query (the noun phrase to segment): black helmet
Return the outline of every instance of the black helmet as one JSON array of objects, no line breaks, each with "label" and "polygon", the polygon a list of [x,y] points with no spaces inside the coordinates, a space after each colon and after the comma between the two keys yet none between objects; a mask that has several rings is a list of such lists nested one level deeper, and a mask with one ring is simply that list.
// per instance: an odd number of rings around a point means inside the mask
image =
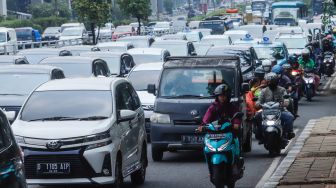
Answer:
[{"label": "black helmet", "polygon": [[303,59],[309,59],[310,55],[310,51],[306,48],[302,50],[301,54]]},{"label": "black helmet", "polygon": [[230,87],[226,84],[222,84],[218,85],[215,89],[213,94],[215,95],[213,96],[217,96],[216,97],[223,94],[227,96],[229,98],[231,95],[231,91]]},{"label": "black helmet", "polygon": [[257,67],[254,72],[254,76],[261,79],[264,79],[265,73],[264,69],[261,67]]}]

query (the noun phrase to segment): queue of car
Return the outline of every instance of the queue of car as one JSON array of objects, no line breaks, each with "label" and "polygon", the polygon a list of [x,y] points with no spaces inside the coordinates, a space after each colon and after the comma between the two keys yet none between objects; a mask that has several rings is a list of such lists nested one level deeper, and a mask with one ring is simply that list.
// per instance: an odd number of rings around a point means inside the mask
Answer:
[{"label": "queue of car", "polygon": [[[100,42],[96,45],[74,45],[52,48],[24,49],[14,56],[5,56],[0,61],[0,109],[0,117],[7,116],[12,126],[13,134],[0,143],[0,147],[10,142],[19,144],[13,146],[16,169],[22,174],[25,167],[25,176],[16,177],[31,184],[55,185],[64,184],[111,184],[119,187],[125,177],[130,176],[133,183],[140,184],[144,182],[148,163],[147,154],[147,144],[151,140],[151,155],[154,161],[164,160],[164,153],[169,151],[201,149],[203,142],[203,138],[194,134],[197,123],[189,113],[194,110],[203,115],[213,100],[212,92],[220,83],[227,83],[232,89],[231,101],[245,113],[243,95],[249,88],[246,83],[251,79],[255,69],[266,59],[274,57],[282,64],[297,47],[292,41],[309,41],[305,33],[294,27],[284,29],[272,28],[263,33],[261,26],[236,26],[236,30],[216,31],[217,35],[207,35],[209,24],[217,21],[202,22],[200,31],[183,31],[172,35],[170,22],[159,22],[151,29],[159,36],[135,36],[136,28],[131,25],[117,27],[111,37],[112,42]],[[44,40],[60,38],[68,32],[86,32],[81,24],[66,24],[59,28],[50,28],[43,36]],[[244,121],[240,132],[243,151],[248,152],[252,150],[252,125]],[[273,40],[263,34],[270,30],[277,32]],[[8,128],[8,122],[0,118],[0,124],[4,127],[0,132]],[[84,34],[80,34],[77,39],[83,39]]]}]

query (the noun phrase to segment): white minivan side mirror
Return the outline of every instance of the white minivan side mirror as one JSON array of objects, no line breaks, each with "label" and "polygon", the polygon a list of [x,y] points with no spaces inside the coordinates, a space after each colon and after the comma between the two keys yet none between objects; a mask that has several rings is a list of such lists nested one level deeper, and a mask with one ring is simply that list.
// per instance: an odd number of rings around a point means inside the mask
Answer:
[{"label": "white minivan side mirror", "polygon": [[6,111],[4,112],[8,120],[9,122],[10,120],[10,122],[15,120],[15,116],[16,112],[14,111]]},{"label": "white minivan side mirror", "polygon": [[135,111],[129,110],[120,110],[118,121],[120,122],[129,121],[135,118],[137,114]]}]

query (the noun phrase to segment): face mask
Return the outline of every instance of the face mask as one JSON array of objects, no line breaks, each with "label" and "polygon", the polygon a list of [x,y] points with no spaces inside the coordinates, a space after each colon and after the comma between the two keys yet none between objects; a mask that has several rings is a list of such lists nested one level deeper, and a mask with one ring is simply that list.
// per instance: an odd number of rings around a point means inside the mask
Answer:
[{"label": "face mask", "polygon": [[270,89],[273,90],[277,87],[278,83],[273,81],[272,80],[269,84]]}]

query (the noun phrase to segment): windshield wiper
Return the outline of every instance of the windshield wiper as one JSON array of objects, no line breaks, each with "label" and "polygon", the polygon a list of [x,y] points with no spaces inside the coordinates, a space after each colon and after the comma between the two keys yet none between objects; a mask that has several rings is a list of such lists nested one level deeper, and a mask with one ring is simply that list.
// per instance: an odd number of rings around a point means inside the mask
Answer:
[{"label": "windshield wiper", "polygon": [[138,89],[140,90],[136,90],[139,91],[147,91],[149,89]]},{"label": "windshield wiper", "polygon": [[29,119],[29,123],[31,121],[62,121],[73,120],[77,120],[80,118],[72,117],[68,117],[60,116],[56,116],[58,117],[53,117],[41,118],[30,120]]},{"label": "windshield wiper", "polygon": [[109,118],[105,116],[88,116],[90,117],[79,118],[79,120],[83,121],[96,120],[101,120]]}]

